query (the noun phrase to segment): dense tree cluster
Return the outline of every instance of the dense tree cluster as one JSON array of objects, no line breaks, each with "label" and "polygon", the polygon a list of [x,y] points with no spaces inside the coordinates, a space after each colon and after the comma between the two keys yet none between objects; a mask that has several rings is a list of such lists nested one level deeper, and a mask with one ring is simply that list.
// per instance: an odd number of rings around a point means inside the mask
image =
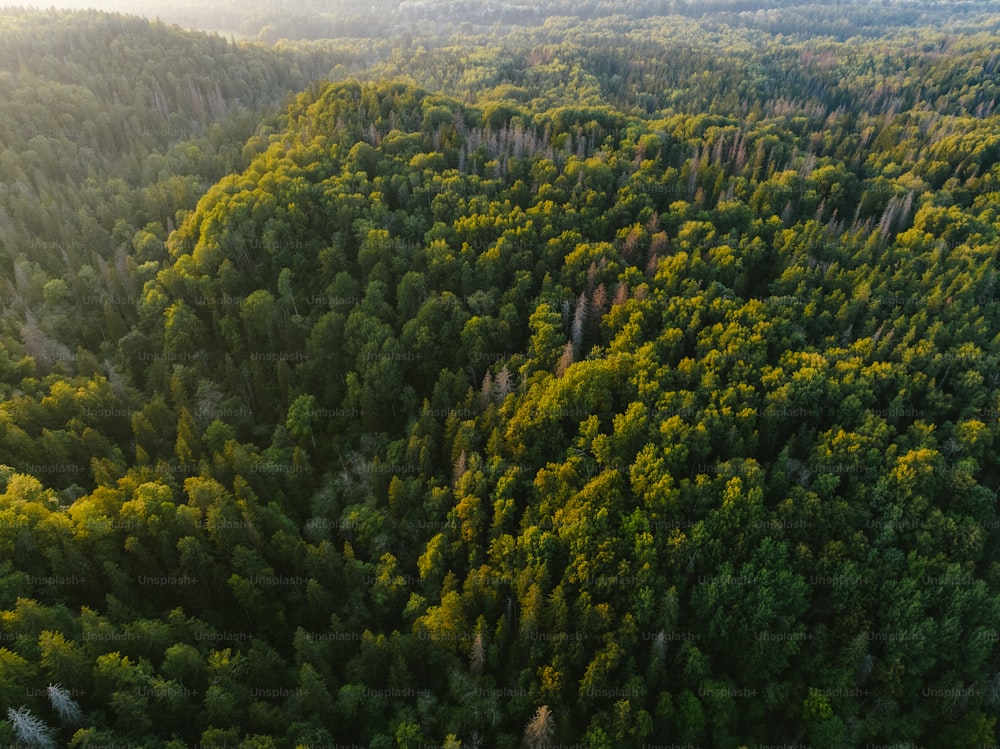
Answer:
[{"label": "dense tree cluster", "polygon": [[[71,370],[75,346],[82,345],[90,352],[106,354],[105,342],[115,342],[133,319],[134,299],[152,266],[167,257],[162,245],[179,209],[191,209],[210,184],[247,164],[255,148],[245,141],[285,105],[289,95],[329,69],[323,60],[249,45],[233,45],[221,37],[189,32],[140,19],[93,12],[74,14],[7,9],[0,13],[0,222],[0,267],[4,279],[0,294],[8,313],[2,326],[5,335],[18,339],[17,325],[33,319],[30,355]],[[63,353],[49,338],[70,349]]]},{"label": "dense tree cluster", "polygon": [[[994,743],[1000,696],[1000,524],[995,505],[1000,478],[1000,286],[996,269],[1000,194],[999,46],[990,37],[910,28],[859,38],[777,42],[774,28],[679,16],[637,21],[623,16],[514,30],[495,44],[386,45],[356,79],[303,85],[282,116],[244,140],[222,126],[216,152],[200,129],[227,116],[184,109],[216,89],[194,71],[163,111],[139,99],[136,117],[183,112],[192,130],[140,154],[126,135],[118,145],[63,138],[76,155],[92,150],[94,189],[159,162],[145,189],[205,174],[212,186],[167,200],[170,212],[150,212],[140,190],[105,209],[116,245],[25,247],[31,209],[1,238],[10,270],[0,367],[0,715],[0,741],[157,747],[496,746],[638,747],[660,741],[719,748],[759,744],[976,746]],[[239,70],[270,70],[270,98],[310,64],[330,63],[346,41],[268,51],[148,25],[160,48],[207,49],[200,65],[229,56],[219,101],[239,102]],[[32,186],[4,197],[46,202],[45,136],[1,153]],[[99,317],[81,295],[117,295],[127,301]],[[96,16],[50,15],[85,40]],[[56,213],[37,230],[72,234],[75,220]],[[60,187],[88,218],[85,186]],[[57,80],[41,53],[26,70]],[[866,9],[836,16],[863,26]]]}]

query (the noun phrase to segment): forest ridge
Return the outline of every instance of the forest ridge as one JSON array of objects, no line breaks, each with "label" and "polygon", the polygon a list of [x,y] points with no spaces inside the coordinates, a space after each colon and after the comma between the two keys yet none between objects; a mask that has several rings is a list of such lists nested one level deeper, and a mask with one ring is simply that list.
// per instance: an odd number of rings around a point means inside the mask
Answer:
[{"label": "forest ridge", "polygon": [[[586,4],[530,21],[514,6],[466,17],[447,4],[392,4],[415,15],[409,31],[392,23],[310,39],[290,25],[264,32],[247,6],[243,41],[107,12],[0,11],[0,698],[0,743],[15,746],[307,749],[330,747],[704,746],[987,746],[995,743],[1000,691],[998,244],[1000,181],[1000,17],[975,4],[769,4],[719,2],[716,7]],[[364,24],[348,7],[336,22]]]}]

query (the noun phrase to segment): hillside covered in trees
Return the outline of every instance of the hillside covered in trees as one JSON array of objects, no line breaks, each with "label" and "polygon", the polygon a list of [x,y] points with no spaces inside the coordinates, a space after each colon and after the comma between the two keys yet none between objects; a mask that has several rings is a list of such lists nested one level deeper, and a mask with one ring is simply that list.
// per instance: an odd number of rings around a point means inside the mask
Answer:
[{"label": "hillside covered in trees", "polygon": [[457,15],[424,40],[385,29],[366,37],[286,41],[267,47],[106,13],[7,10],[0,14],[0,267],[0,740],[22,746],[292,749],[330,747],[642,747],[650,744],[971,747],[995,743],[1000,702],[1000,460],[1000,286],[996,263],[1000,217],[1000,16],[923,4],[721,8],[699,15],[686,6],[590,14],[485,28]]}]

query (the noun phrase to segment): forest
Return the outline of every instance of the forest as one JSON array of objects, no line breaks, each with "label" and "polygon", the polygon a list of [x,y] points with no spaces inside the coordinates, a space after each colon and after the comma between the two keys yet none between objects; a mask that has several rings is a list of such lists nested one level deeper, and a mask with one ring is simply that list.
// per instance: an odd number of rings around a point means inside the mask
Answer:
[{"label": "forest", "polygon": [[1000,18],[988,3],[658,2],[513,5],[376,2],[282,12],[271,4],[216,5],[218,34],[105,11],[0,8],[0,744],[12,747],[314,749],[760,747],[983,747],[996,744],[1000,699],[1000,234]]}]

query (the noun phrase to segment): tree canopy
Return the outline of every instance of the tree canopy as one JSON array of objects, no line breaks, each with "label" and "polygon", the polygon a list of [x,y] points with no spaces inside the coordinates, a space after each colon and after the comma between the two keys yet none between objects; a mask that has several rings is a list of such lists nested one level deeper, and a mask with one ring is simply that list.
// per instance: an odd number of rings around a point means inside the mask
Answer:
[{"label": "tree canopy", "polygon": [[888,7],[776,4],[719,1],[704,8],[586,3],[521,26],[530,8],[483,6],[473,28],[500,18],[493,37],[460,39],[472,11],[445,3],[401,4],[404,15],[456,16],[422,43],[382,27],[370,36],[259,46],[112,14],[11,11],[0,14],[1,221],[0,389],[0,739],[11,744],[288,747],[547,746],[638,747],[664,740],[703,746],[987,745],[995,741],[1000,675],[997,489],[1000,485],[997,258],[1000,163],[997,18],[974,4],[952,15],[933,2]]}]

